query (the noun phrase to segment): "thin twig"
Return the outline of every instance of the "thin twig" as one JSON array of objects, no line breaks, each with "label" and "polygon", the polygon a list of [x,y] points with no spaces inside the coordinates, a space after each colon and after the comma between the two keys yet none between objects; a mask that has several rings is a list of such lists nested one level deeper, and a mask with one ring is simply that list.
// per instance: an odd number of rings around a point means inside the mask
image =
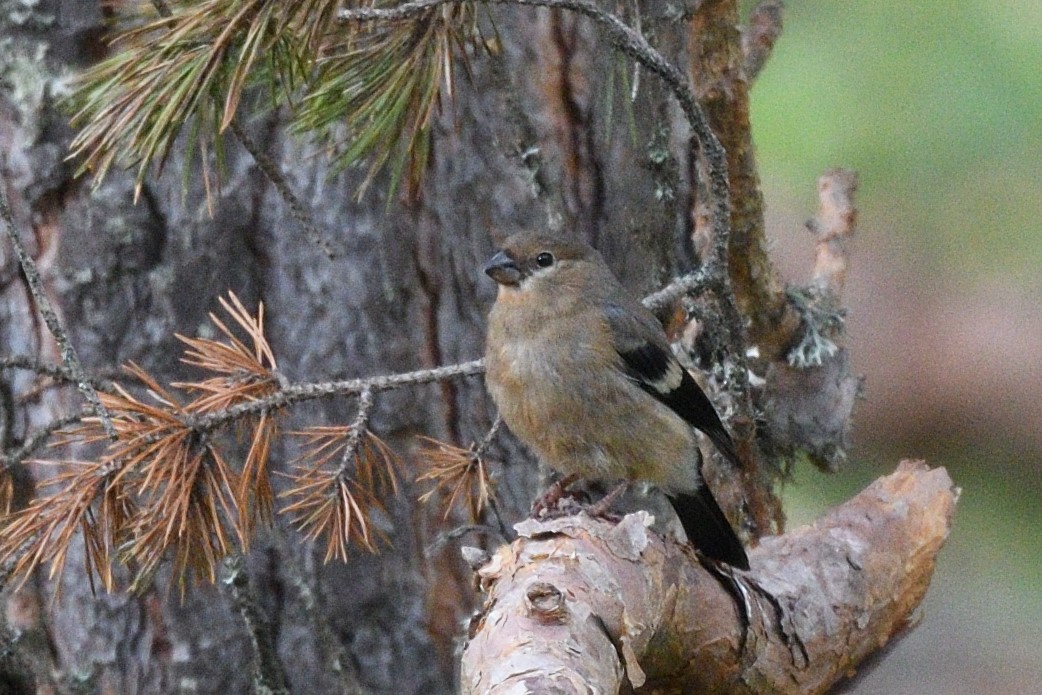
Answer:
[{"label": "thin twig", "polygon": [[243,620],[247,629],[254,657],[254,692],[258,695],[289,695],[285,673],[278,656],[269,620],[265,617],[250,586],[249,578],[242,555],[235,552],[224,559],[225,572],[224,583],[228,588],[233,603]]},{"label": "thin twig", "polygon": [[275,163],[242,128],[237,119],[228,124],[233,134],[252,157],[259,167],[281,196],[289,208],[291,213],[303,229],[307,239],[320,247],[328,259],[334,260],[335,254],[328,240],[324,235],[303,203],[295,194]]},{"label": "thin twig", "polygon": [[21,446],[9,452],[0,452],[0,471],[4,471],[11,466],[23,461],[44,445],[55,432],[73,424],[80,422],[85,416],[90,415],[89,411],[56,418],[35,432],[24,440]]},{"label": "thin twig", "polygon": [[347,437],[341,457],[340,464],[335,476],[347,476],[354,465],[355,454],[361,441],[368,429],[368,424],[374,403],[373,392],[371,388],[366,388],[359,394],[358,411],[354,420],[350,425]]},{"label": "thin twig", "polygon": [[[498,532],[505,541],[510,542],[515,536],[500,510],[494,486],[490,486],[490,493],[488,497],[488,508],[498,527]],[[486,435],[475,449],[473,454],[475,458],[479,458],[485,454],[502,427],[503,422],[501,414],[497,412],[494,421]]]},{"label": "thin twig", "polygon": [[[70,369],[62,365],[47,363],[33,357],[22,355],[0,356],[0,370],[9,369],[20,369],[34,372],[40,375],[49,377],[57,381],[75,384],[77,380]],[[87,376],[86,381],[94,386],[96,390],[100,392],[111,393],[115,391],[113,381],[106,379],[100,379]]]},{"label": "thin twig", "polygon": [[504,535],[501,529],[484,524],[468,524],[456,527],[437,535],[430,543],[425,546],[427,554],[432,554],[438,551],[449,542],[457,540],[471,533],[491,535],[498,535],[504,543],[510,543],[516,538],[516,534]]},{"label": "thin twig", "polygon": [[117,435],[109,414],[100,401],[97,391],[86,375],[85,371],[67,334],[49,300],[36,264],[23,245],[16,230],[5,192],[0,185],[0,216],[17,255],[38,310],[59,347],[63,364],[68,370],[80,391],[100,420],[107,436],[114,440]]},{"label": "thin twig", "polygon": [[475,456],[481,456],[485,454],[501,428],[503,423],[501,415],[497,413],[493,422],[488,432],[476,448],[474,452]]}]

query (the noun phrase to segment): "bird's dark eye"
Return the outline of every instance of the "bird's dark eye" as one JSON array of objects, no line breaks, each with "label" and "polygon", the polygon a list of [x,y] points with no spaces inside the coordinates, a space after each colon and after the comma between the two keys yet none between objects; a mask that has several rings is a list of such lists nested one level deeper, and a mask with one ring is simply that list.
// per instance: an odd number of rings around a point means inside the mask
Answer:
[{"label": "bird's dark eye", "polygon": [[535,259],[538,266],[544,268],[551,266],[554,262],[554,256],[549,252],[542,252],[537,255]]}]

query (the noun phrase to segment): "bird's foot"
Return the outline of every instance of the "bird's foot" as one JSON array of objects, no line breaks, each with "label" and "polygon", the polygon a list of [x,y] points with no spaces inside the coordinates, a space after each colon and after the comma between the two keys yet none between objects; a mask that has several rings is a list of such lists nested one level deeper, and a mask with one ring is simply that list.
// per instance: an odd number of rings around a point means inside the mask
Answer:
[{"label": "bird's foot", "polygon": [[551,514],[558,516],[563,515],[560,508],[563,502],[573,501],[567,488],[579,478],[577,474],[569,474],[555,481],[532,505],[531,514],[532,518],[544,518]]},{"label": "bird's foot", "polygon": [[611,516],[608,511],[613,503],[628,489],[629,481],[624,481],[610,491],[598,502],[586,508],[586,511],[591,517],[598,518]]}]

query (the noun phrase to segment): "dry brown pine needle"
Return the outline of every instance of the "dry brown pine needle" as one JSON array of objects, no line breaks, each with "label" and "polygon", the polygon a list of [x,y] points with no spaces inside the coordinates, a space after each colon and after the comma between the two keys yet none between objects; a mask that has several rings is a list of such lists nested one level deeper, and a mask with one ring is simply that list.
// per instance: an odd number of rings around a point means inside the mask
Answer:
[{"label": "dry brown pine needle", "polygon": [[435,481],[435,487],[420,497],[420,502],[428,502],[437,491],[448,492],[448,498],[445,502],[443,518],[447,518],[458,501],[465,497],[473,520],[479,519],[481,513],[488,504],[493,491],[493,486],[489,473],[488,464],[475,445],[466,449],[458,447],[431,438],[421,437],[424,447],[420,455],[429,465],[429,469],[417,478],[417,481]]},{"label": "dry brown pine needle", "polygon": [[397,493],[396,457],[385,443],[366,429],[357,432],[348,426],[317,426],[294,434],[304,438],[306,448],[293,472],[288,475],[292,486],[279,496],[290,502],[282,511],[293,516],[296,527],[310,540],[326,539],[325,561],[346,559],[349,545],[353,542],[372,552],[376,550],[375,537],[382,534],[370,524],[373,509],[383,509],[381,500],[387,495]]}]

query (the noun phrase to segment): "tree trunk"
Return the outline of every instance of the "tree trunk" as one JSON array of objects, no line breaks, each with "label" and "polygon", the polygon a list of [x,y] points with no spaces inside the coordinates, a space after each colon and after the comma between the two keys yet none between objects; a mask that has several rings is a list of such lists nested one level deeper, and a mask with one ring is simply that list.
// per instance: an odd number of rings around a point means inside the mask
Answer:
[{"label": "tree trunk", "polygon": [[[378,184],[358,203],[352,198],[364,171],[330,176],[318,145],[287,136],[282,113],[243,120],[319,221],[337,257],[332,260],[304,237],[285,204],[249,156],[230,140],[226,179],[209,212],[200,176],[175,157],[161,176],[147,177],[136,203],[132,177],[113,173],[94,191],[64,159],[71,132],[54,99],[63,91],[58,77],[105,54],[102,2],[46,0],[30,10],[3,3],[2,31],[11,41],[0,54],[0,71],[7,75],[0,110],[4,185],[19,227],[85,365],[99,374],[133,360],[166,385],[187,375],[174,334],[196,335],[221,294],[233,289],[249,307],[265,302],[268,334],[283,373],[292,381],[391,373],[474,359],[482,354],[485,313],[495,290],[479,271],[499,237],[526,227],[579,234],[599,247],[625,284],[642,295],[692,264],[685,134],[661,85],[608,50],[589,21],[570,14],[533,8],[492,8],[501,43],[495,55],[471,60],[472,78],[457,77],[454,99],[438,117],[426,180],[414,199],[385,200]],[[439,533],[466,521],[418,504],[419,487],[407,483],[381,524],[389,540],[375,556],[358,549],[346,563],[322,564],[321,554],[284,526],[253,545],[247,563],[251,585],[268,620],[291,692],[447,693],[453,690],[461,622],[476,603],[469,574],[454,543],[433,544]],[[226,590],[208,584],[189,588],[182,598],[167,573],[143,594],[93,595],[77,550],[59,581],[40,573],[8,598],[8,620],[43,692],[239,694],[250,689],[252,653],[246,629]],[[493,411],[479,377],[378,394],[372,426],[417,472],[424,464],[416,457],[415,436],[421,433],[462,445],[485,436]],[[7,240],[0,241],[0,352],[58,361],[54,342],[40,320]],[[3,371],[0,386],[15,406],[3,447],[12,448],[51,419],[82,407],[75,389],[37,389],[30,371]],[[507,522],[521,519],[537,487],[537,468],[508,435],[494,443],[499,495]],[[686,25],[653,1],[643,3],[643,31],[660,46],[683,47]],[[356,412],[350,400],[330,400],[298,410],[282,424],[283,432],[314,423],[348,424]],[[281,443],[272,456],[273,469],[288,470],[296,451]],[[608,79],[614,79],[614,117],[607,118]],[[53,470],[32,465],[36,481]],[[18,502],[31,492],[23,483]]]}]

